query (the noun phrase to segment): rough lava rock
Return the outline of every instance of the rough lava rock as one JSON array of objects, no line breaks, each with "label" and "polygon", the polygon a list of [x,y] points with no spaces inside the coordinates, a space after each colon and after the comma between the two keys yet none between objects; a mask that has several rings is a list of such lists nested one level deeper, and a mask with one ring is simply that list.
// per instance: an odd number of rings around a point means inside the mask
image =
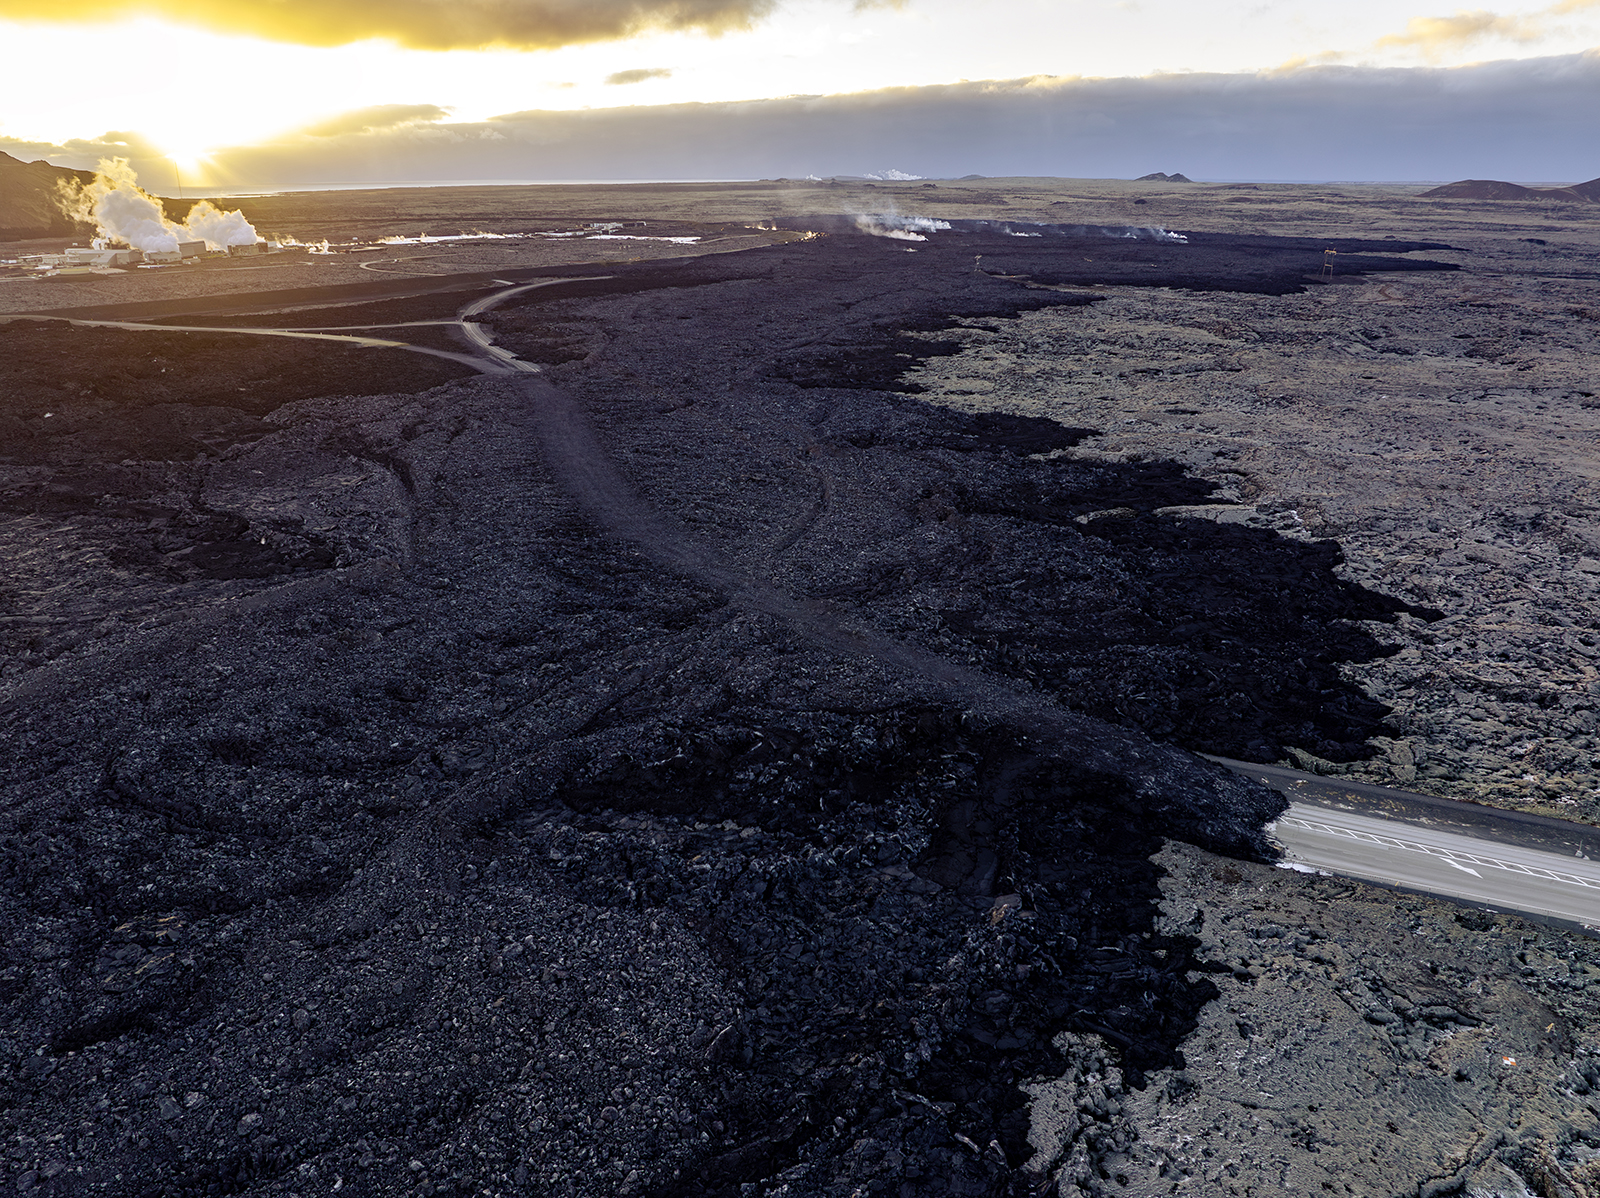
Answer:
[{"label": "rough lava rock", "polygon": [[[1182,746],[1273,750],[1289,734],[1354,755],[1381,713],[1339,671],[1386,651],[1371,629],[1429,615],[1337,577],[1338,550],[1257,528],[1218,531],[1162,509],[1219,495],[1168,464],[1078,459],[1085,430],[1046,421],[961,416],[918,400],[906,370],[954,351],[943,331],[1045,307],[1091,313],[1087,295],[973,270],[974,244],[992,269],[1062,278],[1085,245],[1109,251],[1104,278],[1138,285],[1183,277],[1230,294],[1291,294],[1321,262],[1321,245],[1206,242],[1179,263],[1164,243],[1064,238],[1032,251],[1000,231],[919,246],[843,234],[746,255],[620,267],[611,280],[541,289],[486,322],[545,373],[310,394],[267,387],[247,436],[233,406],[204,456],[126,457],[141,438],[174,428],[164,404],[115,406],[74,429],[77,506],[49,508],[50,462],[10,461],[5,532],[31,573],[2,596],[17,645],[0,699],[1,1142],[18,1192],[45,1194],[989,1195],[1123,1190],[1191,1157],[1163,1120],[1191,1083],[1216,1104],[1232,1093],[1190,1049],[1227,1033],[1220,1004],[1266,979],[1291,1014],[1301,971],[1355,996],[1365,1054],[1388,1069],[1466,1068],[1486,1110],[1545,1120],[1461,1166],[1576,1171],[1589,1116],[1562,1097],[1501,1098],[1464,1019],[1525,1037],[1556,999],[1514,978],[1469,1001],[1467,977],[1430,982],[1379,945],[1312,962],[1312,940],[1371,936],[1380,915],[1268,889],[1311,884],[1244,862],[1210,867],[1204,849],[1258,858],[1281,798],[1190,755]],[[227,519],[227,538],[177,538],[172,504],[151,509],[148,552],[110,553],[142,535],[119,524],[155,493]],[[1577,1032],[1589,1017],[1568,968],[1544,1072],[1578,1093]],[[1414,1171],[1383,1163],[1344,1176],[1432,1182],[1464,1141],[1455,1122],[1432,1125]],[[1192,913],[1224,893],[1235,915],[1257,902],[1301,903],[1274,921],[1301,950]],[[203,543],[270,547],[250,569],[185,567]],[[1322,1079],[1352,1104],[1391,1084],[1354,1071]],[[332,556],[294,556],[287,528]],[[1453,1090],[1429,1075],[1416,1105]],[[80,330],[85,354],[115,338]]]}]

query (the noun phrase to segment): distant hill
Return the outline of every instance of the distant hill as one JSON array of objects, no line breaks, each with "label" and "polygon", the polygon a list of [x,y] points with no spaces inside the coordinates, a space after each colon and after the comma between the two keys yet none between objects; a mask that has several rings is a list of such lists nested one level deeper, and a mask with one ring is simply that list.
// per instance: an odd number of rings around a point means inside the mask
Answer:
[{"label": "distant hill", "polygon": [[1154,172],[1140,177],[1133,181],[1145,181],[1179,183],[1192,183],[1192,180],[1180,173],[1169,174],[1161,172]]},{"label": "distant hill", "polygon": [[1531,188],[1518,184],[1494,180],[1463,180],[1447,184],[1422,193],[1422,198],[1453,198],[1491,200],[1562,200],[1570,202],[1600,202],[1600,178],[1585,183],[1559,188]]},{"label": "distant hill", "polygon": [[63,214],[55,201],[59,183],[71,179],[92,183],[95,173],[53,166],[43,161],[25,163],[0,151],[0,240],[16,240],[39,237],[74,235],[83,231]]}]

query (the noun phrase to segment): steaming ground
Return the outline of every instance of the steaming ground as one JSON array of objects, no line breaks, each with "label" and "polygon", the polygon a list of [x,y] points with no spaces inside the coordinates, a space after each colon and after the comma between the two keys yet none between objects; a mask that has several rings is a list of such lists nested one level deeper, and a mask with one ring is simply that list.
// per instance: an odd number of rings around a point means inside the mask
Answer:
[{"label": "steaming ground", "polygon": [[242,291],[283,291],[330,286],[369,287],[373,296],[386,294],[385,285],[414,279],[454,275],[484,275],[507,269],[605,266],[628,261],[646,261],[741,251],[791,239],[791,234],[700,222],[674,222],[665,232],[700,238],[693,246],[669,241],[628,241],[520,239],[510,244],[493,242],[434,248],[423,247],[362,253],[310,254],[304,247],[272,255],[212,260],[161,270],[43,278],[20,276],[0,279],[0,292],[6,311],[100,311],[114,305],[130,316],[141,306],[236,295]]},{"label": "steaming ground", "polygon": [[[541,289],[486,318],[497,341],[545,368],[538,384],[457,376],[427,358],[194,334],[8,326],[6,513],[5,625],[15,645],[0,709],[7,764],[0,841],[8,957],[0,977],[5,1146],[19,1193],[704,1194],[1341,1193],[1588,1192],[1600,1030],[1593,942],[1564,932],[1245,862],[1279,800],[1170,747],[1394,762],[1395,723],[1419,706],[1370,683],[1429,635],[1448,646],[1452,593],[1353,582],[1339,550],[1288,517],[1341,534],[1357,566],[1416,536],[1395,512],[1465,472],[1407,449],[1455,430],[1453,371],[1491,370],[1422,337],[1445,320],[1497,321],[1508,308],[1457,310],[1521,272],[1589,269],[1528,243],[1410,227],[1343,229],[1340,285],[1297,293],[1327,242],[1206,237],[1202,221],[1081,212],[1073,225],[1179,229],[1189,242],[960,229],[990,212],[944,212],[924,243],[841,234],[744,253],[609,266],[609,280]],[[1230,407],[1230,380],[1377,374],[1383,358],[1345,350],[1343,299],[1389,288],[1416,307],[1413,382],[1440,375],[1439,411],[1419,385],[1385,460],[1351,447],[1397,410],[1284,387],[1280,406]],[[316,327],[447,318],[465,297],[372,290],[225,318]],[[1581,608],[1533,603],[1547,665],[1582,676]],[[1301,460],[1344,463],[1319,504],[1279,509],[1290,432]],[[1555,535],[1523,541],[1529,591],[1586,572]],[[1591,345],[1576,338],[1491,368],[1538,387]],[[1513,405],[1525,444],[1568,436],[1573,410]],[[1425,664],[1455,687],[1485,663],[1444,652]],[[1059,712],[1050,728],[1007,714],[997,693]],[[1454,589],[1490,583],[1464,551]]]},{"label": "steaming ground", "polygon": [[153,253],[178,251],[181,241],[203,241],[207,249],[215,251],[243,245],[256,245],[258,233],[238,209],[224,212],[207,200],[193,205],[181,226],[167,217],[159,199],[142,190],[126,159],[102,160],[91,184],[64,185],[58,202],[68,216],[96,228],[96,245],[127,247]]}]

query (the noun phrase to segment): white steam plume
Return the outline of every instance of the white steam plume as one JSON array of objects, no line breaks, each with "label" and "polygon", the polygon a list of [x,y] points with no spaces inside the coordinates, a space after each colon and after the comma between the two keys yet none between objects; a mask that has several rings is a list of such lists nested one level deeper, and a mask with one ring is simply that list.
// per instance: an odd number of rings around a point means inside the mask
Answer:
[{"label": "white steam plume", "polygon": [[854,215],[853,220],[858,228],[869,235],[909,241],[927,241],[926,234],[952,228],[949,222],[923,217],[907,217],[896,214],[875,213]]},{"label": "white steam plume", "polygon": [[1051,224],[1032,222],[1025,224],[979,220],[961,223],[960,228],[991,230],[1015,237],[1102,237],[1181,244],[1188,244],[1187,236],[1160,227],[1077,225]]},{"label": "white steam plume", "polygon": [[965,220],[954,223],[938,219],[881,212],[856,214],[850,217],[856,227],[868,235],[911,241],[927,241],[927,234],[954,229],[964,232],[995,232],[1017,237],[1103,237],[1184,244],[1188,241],[1186,236],[1158,227],[1072,225],[1006,222],[983,220]]},{"label": "white steam plume", "polygon": [[179,225],[166,218],[160,201],[138,186],[137,177],[126,158],[100,160],[94,181],[86,186],[75,181],[63,185],[59,199],[62,208],[74,219],[97,225],[97,244],[120,243],[145,252],[175,252],[182,241],[204,241],[210,250],[220,250],[232,245],[253,244],[258,240],[255,230],[238,210],[224,213],[208,201],[201,201],[191,211],[186,224]]},{"label": "white steam plume", "polygon": [[94,181],[86,186],[75,181],[62,185],[61,206],[75,219],[97,225],[97,244],[116,241],[141,250],[153,252],[177,250],[178,242],[175,227],[165,217],[159,201],[142,191],[127,160],[120,158],[100,161]]},{"label": "white steam plume", "polygon": [[223,212],[208,201],[202,200],[191,209],[184,227],[194,240],[205,240],[208,249],[219,250],[230,246],[254,244],[258,239],[256,231],[239,210]]},{"label": "white steam plume", "polygon": [[1187,244],[1189,239],[1185,235],[1169,231],[1161,227],[1131,227],[1103,228],[1099,231],[1104,235],[1124,239],[1145,240],[1181,244]]}]

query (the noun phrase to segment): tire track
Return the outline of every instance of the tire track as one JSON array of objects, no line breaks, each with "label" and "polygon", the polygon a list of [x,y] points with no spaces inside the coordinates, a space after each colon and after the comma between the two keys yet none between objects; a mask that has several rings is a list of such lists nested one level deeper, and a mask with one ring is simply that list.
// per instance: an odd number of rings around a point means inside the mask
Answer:
[{"label": "tire track", "polygon": [[[1258,807],[1264,821],[1281,807],[1281,800],[1183,750],[1153,742],[1126,729],[1065,710],[1046,697],[1018,683],[997,678],[874,631],[868,619],[846,622],[828,602],[798,598],[774,583],[732,565],[645,503],[609,458],[577,400],[544,378],[524,378],[518,384],[527,400],[524,409],[554,479],[600,530],[636,547],[654,564],[689,576],[727,595],[731,605],[780,620],[816,648],[841,656],[871,660],[924,683],[938,702],[1016,727],[1044,750],[1060,754],[1088,775],[1125,779],[1149,816],[1168,820],[1175,834],[1216,844],[1215,829]],[[1225,850],[1260,859],[1273,855],[1263,832],[1227,844]],[[1209,787],[1209,794],[1196,794],[1199,784]]]}]

